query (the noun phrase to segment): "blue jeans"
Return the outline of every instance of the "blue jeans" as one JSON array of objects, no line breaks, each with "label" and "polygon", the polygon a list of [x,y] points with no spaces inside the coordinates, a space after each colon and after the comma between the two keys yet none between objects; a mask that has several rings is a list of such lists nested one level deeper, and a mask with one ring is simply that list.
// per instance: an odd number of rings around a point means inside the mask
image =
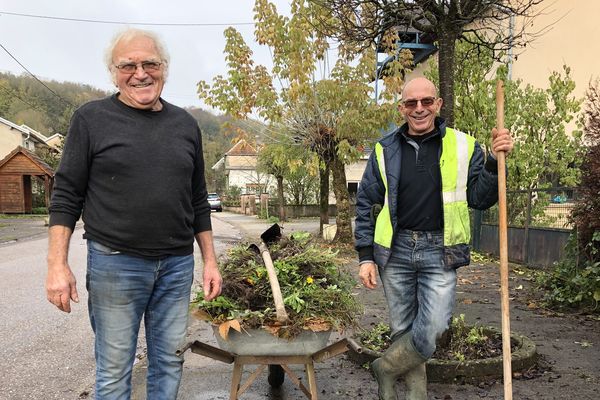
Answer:
[{"label": "blue jeans", "polygon": [[397,233],[392,246],[392,255],[387,265],[379,270],[388,304],[392,337],[395,341],[406,332],[412,331],[415,348],[425,358],[430,358],[435,351],[437,338],[447,329],[451,317],[455,299],[456,277],[456,269],[445,267],[443,260],[443,233],[421,232],[403,230]]},{"label": "blue jeans", "polygon": [[149,260],[120,253],[89,239],[86,284],[89,294],[88,305],[90,321],[95,334],[96,379],[95,392],[97,400],[108,399],[112,400],[131,399],[131,376],[141,320],[144,316],[148,357],[147,399],[176,399],[181,378],[183,359],[175,353],[185,336],[188,320],[188,311],[193,273],[193,255],[168,257],[160,260]]}]

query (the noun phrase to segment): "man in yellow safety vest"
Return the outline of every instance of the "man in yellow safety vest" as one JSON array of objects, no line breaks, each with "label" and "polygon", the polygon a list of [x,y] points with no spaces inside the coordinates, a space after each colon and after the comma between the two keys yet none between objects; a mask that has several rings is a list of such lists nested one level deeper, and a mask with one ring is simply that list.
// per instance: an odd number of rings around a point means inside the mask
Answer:
[{"label": "man in yellow safety vest", "polygon": [[406,399],[417,400],[427,399],[425,362],[434,354],[436,339],[447,329],[454,304],[456,281],[456,268],[469,264],[470,225],[468,208],[487,209],[497,202],[497,166],[495,153],[499,151],[511,152],[514,143],[507,129],[492,129],[492,143],[488,157],[473,137],[446,126],[445,121],[437,116],[442,104],[434,84],[421,76],[406,83],[399,108],[406,122],[377,143],[367,165],[358,190],[356,209],[355,246],[359,254],[360,268],[359,277],[366,287],[372,289],[377,286],[377,272],[381,278],[388,305],[393,343],[383,356],[373,361],[372,368],[379,386],[379,399],[384,400],[396,399],[395,383],[397,378],[403,377],[406,384]]}]

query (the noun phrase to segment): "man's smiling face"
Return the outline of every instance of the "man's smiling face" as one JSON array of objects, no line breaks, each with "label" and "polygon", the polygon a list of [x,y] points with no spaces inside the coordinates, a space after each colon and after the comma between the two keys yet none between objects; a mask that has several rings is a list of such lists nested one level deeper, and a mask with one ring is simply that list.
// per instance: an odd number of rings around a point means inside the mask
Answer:
[{"label": "man's smiling face", "polygon": [[435,119],[442,105],[442,99],[437,97],[437,92],[433,83],[425,78],[415,78],[406,84],[402,94],[402,101],[400,102],[399,109],[408,125],[408,133],[414,135],[422,135],[432,131],[435,126]]},{"label": "man's smiling face", "polygon": [[[157,111],[161,109],[162,105],[159,100],[164,84],[164,70],[165,66],[159,55],[153,40],[147,37],[139,36],[127,41],[119,42],[114,49],[113,54],[113,68],[127,64],[136,64],[136,68],[134,72],[126,72],[120,69],[116,68],[116,83],[120,93],[119,100],[132,107],[140,109],[147,109]],[[158,69],[152,70],[145,70],[142,66],[143,62],[160,63]]]}]

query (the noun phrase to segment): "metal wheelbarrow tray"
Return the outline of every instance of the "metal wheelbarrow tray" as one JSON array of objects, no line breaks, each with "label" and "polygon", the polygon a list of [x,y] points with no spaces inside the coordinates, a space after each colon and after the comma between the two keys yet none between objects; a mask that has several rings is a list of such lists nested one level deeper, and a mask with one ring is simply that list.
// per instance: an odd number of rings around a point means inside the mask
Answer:
[{"label": "metal wheelbarrow tray", "polygon": [[315,353],[326,346],[332,331],[314,332],[306,330],[291,340],[280,338],[263,329],[251,329],[240,332],[230,329],[227,339],[223,339],[219,333],[217,326],[213,325],[214,336],[220,348],[231,353],[238,355],[246,355],[263,356],[272,355],[277,356],[300,355],[307,355]]},{"label": "metal wheelbarrow tray", "polygon": [[[320,332],[315,339],[308,336],[308,340],[298,337],[291,341],[275,337],[266,331],[258,330],[251,330],[250,333],[257,334],[249,339],[241,339],[239,344],[230,338],[225,344],[226,348],[239,348],[244,354],[237,354],[224,349],[215,347],[197,340],[189,343],[177,352],[182,355],[188,349],[195,353],[223,362],[234,365],[229,400],[238,400],[264,370],[269,366],[269,384],[274,387],[280,387],[286,373],[290,379],[310,400],[318,400],[318,395],[314,363],[321,362],[345,352],[350,349],[358,353],[362,352],[360,345],[351,339],[345,338],[310,353],[284,354],[274,354],[278,352],[287,353],[295,353],[295,351],[282,351],[285,347],[310,351],[325,338],[325,344],[330,332]],[[296,364],[304,365],[308,388],[301,380],[288,366]],[[243,384],[241,382],[242,374],[244,365],[258,365]],[[253,353],[251,349],[252,345],[256,345],[257,352]],[[272,352],[267,351],[269,342],[273,348]],[[214,337],[219,338],[220,336],[217,332]],[[263,342],[264,346],[255,344]],[[262,336],[263,333],[271,337]],[[245,333],[236,333],[241,336]]]},{"label": "metal wheelbarrow tray", "polygon": [[[317,332],[305,331],[291,340],[279,338],[264,329],[254,329],[241,332],[230,330],[227,340],[223,339],[218,331],[218,327],[213,326],[214,335],[220,348],[215,347],[199,341],[190,342],[178,351],[179,355],[189,349],[194,353],[234,365],[230,393],[230,400],[238,400],[240,395],[245,392],[262,372],[269,366],[268,382],[272,387],[279,387],[283,382],[286,373],[292,381],[311,400],[318,400],[314,362],[320,362],[345,352],[350,349],[359,353],[363,351],[355,341],[345,338],[327,346],[331,331]],[[250,246],[256,251],[260,252],[267,269],[279,322],[284,324],[288,319],[283,303],[280,288],[271,257],[266,244],[278,240],[281,236],[280,226],[275,224],[261,235],[262,242],[258,245]],[[295,364],[304,365],[308,388],[288,366]],[[243,367],[250,364],[259,365],[242,385],[241,382]]]}]

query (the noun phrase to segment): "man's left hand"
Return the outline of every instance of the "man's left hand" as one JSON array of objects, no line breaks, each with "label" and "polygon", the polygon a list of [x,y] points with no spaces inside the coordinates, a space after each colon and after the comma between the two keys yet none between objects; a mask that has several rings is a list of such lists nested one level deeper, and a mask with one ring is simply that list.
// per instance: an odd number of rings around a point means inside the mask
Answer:
[{"label": "man's left hand", "polygon": [[222,278],[219,271],[216,263],[205,263],[203,273],[203,283],[204,299],[208,301],[212,300],[220,295],[222,287]]},{"label": "man's left hand", "polygon": [[497,152],[502,151],[507,154],[511,152],[513,148],[513,140],[508,129],[502,128],[504,129],[499,130],[496,128],[492,128],[492,141],[491,152],[495,158]]}]

